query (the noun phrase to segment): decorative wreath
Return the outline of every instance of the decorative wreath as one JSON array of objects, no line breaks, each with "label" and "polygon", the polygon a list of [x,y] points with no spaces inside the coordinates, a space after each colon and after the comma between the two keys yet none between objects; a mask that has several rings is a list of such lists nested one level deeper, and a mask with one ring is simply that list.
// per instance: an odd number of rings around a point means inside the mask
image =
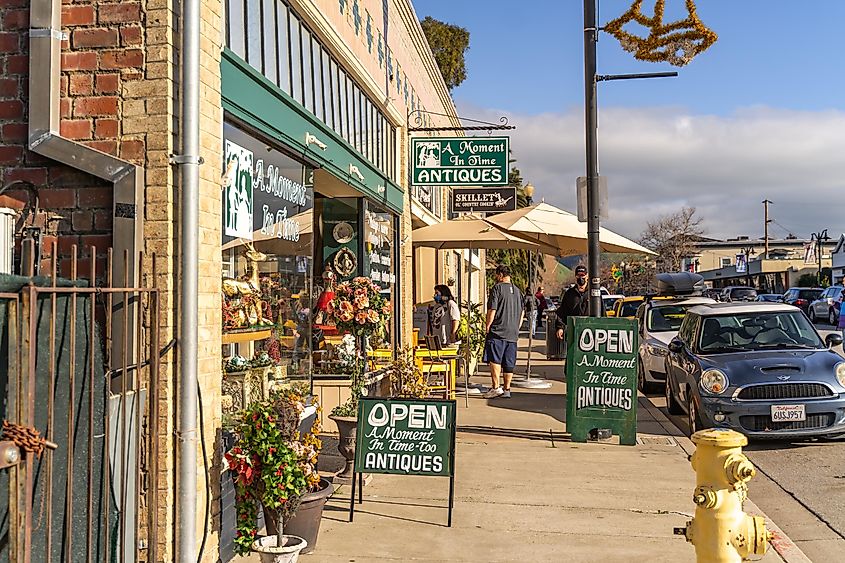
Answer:
[{"label": "decorative wreath", "polygon": [[[603,30],[616,38],[624,49],[633,53],[636,59],[652,62],[666,62],[679,67],[687,64],[696,56],[711,46],[718,39],[718,35],[703,24],[697,15],[694,0],[686,0],[688,18],[663,25],[663,20],[665,0],[656,0],[653,18],[646,17],[641,11],[643,0],[635,0],[630,8],[621,16],[604,25]],[[622,30],[624,25],[635,22],[651,30],[647,39]]]}]

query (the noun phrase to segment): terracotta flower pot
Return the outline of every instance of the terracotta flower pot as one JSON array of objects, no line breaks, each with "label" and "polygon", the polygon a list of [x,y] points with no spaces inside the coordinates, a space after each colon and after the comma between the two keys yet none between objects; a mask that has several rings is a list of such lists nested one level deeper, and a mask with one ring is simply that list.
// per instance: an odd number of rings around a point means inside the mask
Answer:
[{"label": "terracotta flower pot", "polygon": [[316,547],[323,509],[328,499],[334,491],[332,484],[327,479],[321,479],[319,483],[319,490],[305,494],[293,515],[284,525],[284,533],[301,537],[307,542],[307,547],[303,549],[301,553],[311,553]]},{"label": "terracotta flower pot", "polygon": [[338,450],[345,460],[345,464],[344,469],[335,478],[347,481],[352,480],[353,472],[353,462],[355,454],[355,450],[357,434],[357,417],[344,417],[330,416],[329,418],[335,422],[338,428],[340,436],[338,446]]}]

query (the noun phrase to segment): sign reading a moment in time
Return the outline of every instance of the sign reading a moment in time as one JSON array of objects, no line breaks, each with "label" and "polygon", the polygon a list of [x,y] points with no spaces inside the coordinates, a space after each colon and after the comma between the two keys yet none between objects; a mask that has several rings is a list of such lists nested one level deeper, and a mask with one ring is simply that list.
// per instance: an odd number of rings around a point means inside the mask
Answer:
[{"label": "sign reading a moment in time", "polygon": [[451,526],[454,497],[454,469],[456,415],[455,400],[386,399],[361,397],[359,404],[356,441],[349,515],[351,523],[354,518],[355,493],[357,487],[359,504],[363,501],[361,476],[365,473],[395,474],[449,477],[448,526]]},{"label": "sign reading a moment in time", "polygon": [[303,184],[304,166],[233,126],[224,124],[224,172],[226,181],[223,204],[224,236],[252,240],[258,231],[263,238],[277,238],[298,243],[302,226],[295,216],[310,207],[313,199],[310,188]]},{"label": "sign reading a moment in time", "polygon": [[568,321],[566,366],[567,398],[566,425],[573,441],[585,442],[591,430],[608,428],[619,435],[621,444],[632,445],[636,444],[637,376],[638,346],[636,321],[628,319],[607,318],[570,317]]},{"label": "sign reading a moment in time", "polygon": [[412,184],[434,186],[503,186],[508,184],[509,137],[502,137],[444,137],[412,138],[411,150],[412,154]]},{"label": "sign reading a moment in time", "polygon": [[449,476],[452,469],[453,445],[453,434],[455,426],[454,401],[433,401],[373,399],[362,398],[358,423],[355,468],[356,472]]}]

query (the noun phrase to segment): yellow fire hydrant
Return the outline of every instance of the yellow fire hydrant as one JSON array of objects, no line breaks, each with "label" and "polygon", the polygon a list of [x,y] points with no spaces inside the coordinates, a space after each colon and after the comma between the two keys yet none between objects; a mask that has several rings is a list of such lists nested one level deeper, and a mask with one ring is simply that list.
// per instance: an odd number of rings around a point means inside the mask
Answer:
[{"label": "yellow fire hydrant", "polygon": [[675,533],[682,535],[695,546],[698,563],[730,563],[739,562],[751,555],[764,555],[771,535],[767,530],[763,517],[746,515],[742,508],[747,496],[747,483],[756,473],[756,469],[742,452],[742,447],[747,445],[747,438],[738,432],[722,429],[710,429],[697,432],[690,438],[697,448],[691,458],[692,467],[696,472],[696,488],[692,498],[696,506],[694,519],[687,522],[686,528],[675,529]]}]

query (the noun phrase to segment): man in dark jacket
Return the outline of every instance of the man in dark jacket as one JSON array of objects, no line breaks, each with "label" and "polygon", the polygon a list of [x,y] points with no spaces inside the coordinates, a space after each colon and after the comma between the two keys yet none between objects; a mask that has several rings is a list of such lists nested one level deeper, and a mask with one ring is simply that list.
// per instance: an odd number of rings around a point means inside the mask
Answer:
[{"label": "man in dark jacket", "polygon": [[[580,316],[584,317],[590,315],[590,300],[587,270],[585,266],[580,265],[575,268],[575,284],[566,290],[562,296],[558,307],[555,312],[555,328],[558,339],[563,339],[568,317],[573,316]],[[604,315],[604,307],[602,302],[602,309],[601,314]]]}]

